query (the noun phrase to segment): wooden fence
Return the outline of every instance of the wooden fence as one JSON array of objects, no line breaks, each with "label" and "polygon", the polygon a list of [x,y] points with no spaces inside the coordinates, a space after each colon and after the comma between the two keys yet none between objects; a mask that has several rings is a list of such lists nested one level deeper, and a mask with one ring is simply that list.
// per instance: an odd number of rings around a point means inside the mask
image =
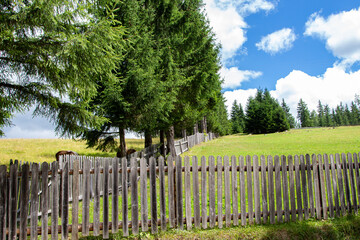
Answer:
[{"label": "wooden fence", "polygon": [[[145,158],[139,159],[132,158],[129,168],[126,159],[82,158],[83,166],[79,168],[79,161],[69,161],[75,156],[68,156],[62,169],[58,169],[58,162],[37,164],[11,165],[8,170],[6,165],[0,166],[0,239],[26,239],[29,234],[31,239],[36,239],[40,234],[46,240],[51,234],[51,239],[58,239],[60,233],[63,239],[70,237],[77,240],[80,231],[84,237],[91,233],[96,236],[101,235],[107,240],[110,231],[115,234],[121,228],[121,235],[128,236],[130,228],[132,234],[137,235],[141,231],[149,231],[149,226],[152,234],[170,228],[188,229],[197,228],[209,228],[226,226],[296,221],[310,218],[325,219],[358,212],[360,199],[359,154],[287,156],[265,156],[216,157],[186,158],[177,157],[175,161],[168,157],[166,167],[162,156],[158,159],[151,158],[148,166]],[[59,198],[61,206],[61,214],[59,214]],[[93,181],[93,195],[90,190]],[[83,181],[78,180],[83,176]]]}]

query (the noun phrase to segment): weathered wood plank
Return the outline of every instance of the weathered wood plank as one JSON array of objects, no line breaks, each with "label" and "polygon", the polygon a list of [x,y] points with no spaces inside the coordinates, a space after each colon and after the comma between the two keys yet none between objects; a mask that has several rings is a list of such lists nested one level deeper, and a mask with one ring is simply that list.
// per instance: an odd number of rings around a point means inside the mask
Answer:
[{"label": "weathered wood plank", "polygon": [[[295,193],[294,175],[294,169],[293,158],[290,154],[288,157],[289,173],[289,180],[290,196],[291,214],[291,219],[292,221],[296,221],[296,210]],[[298,157],[296,154],[295,158],[297,157],[298,159]]]},{"label": "weathered wood plank", "polygon": [[336,174],[335,165],[334,156],[332,153],[330,156],[331,167],[332,177],[333,188],[334,196],[335,206],[336,216],[339,217],[340,215],[340,211],[339,200],[338,191]]},{"label": "weathered wood plank", "polygon": [[198,164],[198,158],[195,156],[192,157],[193,171],[193,188],[194,214],[194,224],[195,228],[199,228],[201,227],[200,224],[201,223],[200,218],[201,217],[200,212],[200,206],[199,187],[199,183]]},{"label": "weathered wood plank", "polygon": [[206,158],[203,156],[202,155],[201,162],[201,206],[202,212],[201,210],[202,222],[202,228],[205,229],[207,228],[207,193],[206,174]]},{"label": "weathered wood plank", "polygon": [[251,158],[248,154],[246,157],[247,176],[247,185],[248,203],[249,224],[252,225],[254,222],[253,205],[252,180],[252,171]]},{"label": "weathered wood plank", "polygon": [[245,167],[244,162],[244,158],[245,157],[241,156],[239,158],[239,164],[240,172],[239,176],[240,188],[240,196],[241,214],[241,225],[244,226],[246,225],[246,194],[245,177],[245,173],[244,169]]},{"label": "weathered wood plank", "polygon": [[280,166],[279,157],[277,154],[274,158],[275,172],[275,180],[276,196],[277,220],[280,224],[281,223],[283,222],[282,211],[282,204],[281,187],[281,183]]},{"label": "weathered wood plank", "polygon": [[[129,236],[128,221],[128,178],[127,165],[127,161],[126,157],[121,159],[122,179],[122,222],[123,236]],[[155,169],[155,159],[150,159],[150,163],[152,160],[154,163],[153,169],[154,167]],[[151,183],[151,190],[152,188],[153,184]],[[151,181],[151,177],[150,180]]]},{"label": "weathered wood plank", "polygon": [[315,196],[316,215],[317,219],[321,219],[321,196],[319,178],[319,169],[318,162],[317,158],[315,154],[312,155],[313,172]]},{"label": "weathered wood plank", "polygon": [[[141,157],[140,162],[140,180],[141,208],[141,227],[143,232],[149,231],[148,230],[148,212],[147,193],[147,172],[146,159]],[[170,166],[170,162],[173,162],[172,161],[169,157],[168,161],[168,165]],[[170,168],[169,171],[168,175],[170,178]],[[170,199],[170,195],[169,193],[169,197]]]},{"label": "weathered wood plank", "polygon": [[301,188],[300,176],[299,169],[299,156],[296,155],[294,159],[295,161],[295,173],[296,187],[297,205],[298,213],[298,217],[300,221],[303,220],[303,209],[302,205]]},{"label": "weathered wood plank", "polygon": [[287,168],[286,158],[283,154],[281,157],[282,179],[283,183],[283,193],[284,211],[284,220],[285,222],[289,222],[290,220],[289,201],[288,185]]},{"label": "weathered wood plank", "polygon": [[321,207],[323,215],[323,219],[325,219],[326,220],[328,215],[327,212],[326,194],[325,186],[324,173],[323,165],[322,156],[320,153],[318,156],[319,175],[319,182],[321,198]]},{"label": "weathered wood plank", "polygon": [[[28,201],[29,203],[29,173],[30,171],[29,164],[26,163],[21,166],[21,178],[20,195],[19,199],[20,213],[20,218],[19,229],[20,233],[19,235],[19,239],[27,239],[27,221],[29,206]],[[4,230],[5,218],[4,212],[5,214],[5,201],[1,199],[5,197],[5,181],[3,182],[1,178],[2,175],[5,174],[4,177],[6,177],[6,173],[7,172],[2,173],[2,169],[6,171],[6,167],[0,166],[0,185],[2,190],[0,190],[0,239],[3,239],[2,235]]]},{"label": "weathered wood plank", "polygon": [[217,197],[218,215],[218,227],[221,229],[223,226],[223,217],[222,198],[222,161],[222,157],[218,156],[217,159]]},{"label": "weathered wood plank", "polygon": [[[41,219],[42,223],[41,226],[41,230],[42,240],[47,240],[48,238],[48,196],[49,198],[48,189],[48,178],[49,166],[47,162],[43,162],[41,165],[42,176],[41,177],[41,187],[42,191],[41,198]],[[24,180],[27,181],[27,180],[28,179]]]},{"label": "weathered wood plank", "polygon": [[326,180],[327,196],[327,197],[329,209],[329,215],[332,219],[334,216],[334,209],[332,196],[331,179],[330,175],[329,162],[328,156],[326,153],[324,156],[325,178]]},{"label": "weathered wood plank", "polygon": [[110,160],[108,159],[104,159],[104,179],[103,198],[103,237],[104,239],[108,239],[109,237],[109,168]]},{"label": "weathered wood plank", "polygon": [[[138,184],[137,180],[138,176],[137,167],[137,162],[136,158],[132,157],[130,160],[130,164],[131,170],[130,177],[131,199],[131,210],[132,216],[131,214],[132,224],[132,234],[137,235],[139,232],[139,221],[138,212],[139,214],[138,208],[139,210],[138,203]],[[160,198],[161,204],[159,205],[164,205],[165,199],[164,193],[165,189],[164,182],[165,181],[164,176],[164,161],[163,157],[160,157],[159,160],[162,164],[160,162],[160,182],[162,183],[163,191],[160,191]],[[161,215],[165,210],[165,206],[161,206],[163,207]],[[166,227],[166,222],[165,225]]]},{"label": "weathered wood plank", "polygon": [[269,193],[269,208],[270,224],[275,224],[275,209],[274,186],[274,176],[273,178],[274,172],[273,161],[272,156],[268,156],[267,158],[268,162],[268,175]]},{"label": "weathered wood plank", "polygon": [[[78,229],[79,205],[79,162],[74,160],[73,165],[72,185],[72,233],[72,239],[78,239]],[[94,224],[94,235],[96,231],[96,226]],[[94,219],[96,219],[96,215],[94,213]]]},{"label": "weathered wood plank", "polygon": [[174,228],[176,224],[175,211],[176,213],[175,204],[175,185],[174,187],[175,172],[174,161],[175,161],[170,155],[168,158],[168,188],[169,194],[168,192],[169,208],[169,216],[170,228]]},{"label": "weathered wood plank", "polygon": [[342,215],[345,215],[346,210],[345,201],[344,191],[343,180],[340,160],[340,156],[341,155],[337,154],[335,156],[337,171],[338,183],[339,197],[340,195],[341,209]]},{"label": "weathered wood plank", "polygon": [[68,229],[69,201],[69,165],[68,161],[66,161],[63,167],[62,178],[62,192],[63,190],[62,199],[62,211],[61,215],[62,221],[62,230],[61,228],[62,234],[62,238],[63,240],[68,239]]},{"label": "weathered wood plank", "polygon": [[238,227],[239,221],[238,215],[239,217],[238,208],[238,193],[237,174],[237,160],[236,156],[232,156],[231,158],[232,170],[232,199],[233,217],[233,224]]},{"label": "weathered wood plank", "polygon": [[346,154],[348,155],[349,175],[351,185],[351,189],[352,201],[355,214],[356,213],[358,212],[357,200],[356,195],[356,190],[354,178],[354,170],[352,158],[352,154],[350,153]]},{"label": "weathered wood plank", "polygon": [[100,183],[100,162],[99,158],[95,158],[94,167],[94,209],[93,216],[94,228],[93,232],[94,236],[98,236],[100,232],[100,188],[101,190]]},{"label": "weathered wood plank", "polygon": [[[90,158],[83,158],[83,187],[82,185],[83,193],[83,197],[82,222],[82,234],[83,236],[87,236],[89,235],[90,219],[90,214],[89,216],[90,210],[90,171],[91,163],[89,159]],[[113,204],[113,208],[115,207]]]},{"label": "weathered wood plank", "polygon": [[226,227],[230,227],[231,223],[231,205],[230,200],[231,202],[230,195],[230,174],[229,169],[230,171],[229,162],[229,158],[230,157],[226,156],[224,158],[224,182],[225,200],[225,223]]},{"label": "weathered wood plank", "polygon": [[156,162],[155,158],[151,157],[150,160],[150,196],[151,216],[151,233],[153,234],[158,232],[157,225],[157,206],[156,187]]},{"label": "weathered wood plank", "polygon": [[56,161],[51,164],[51,173],[52,171],[51,178],[52,185],[51,188],[52,201],[51,212],[52,210],[51,219],[51,239],[54,240],[58,240],[58,223],[59,203],[58,199],[59,193],[58,194],[59,188],[59,181],[58,166],[58,162]]},{"label": "weathered wood plank", "polygon": [[[119,217],[119,168],[119,158],[115,157],[112,160],[112,233],[117,233],[118,231]],[[127,186],[126,184],[126,188],[122,188],[123,191],[127,190]],[[126,167],[127,169],[127,164]]]},{"label": "weathered wood plank", "polygon": [[307,176],[308,186],[310,209],[310,214],[313,219],[315,216],[314,198],[313,191],[312,171],[311,170],[310,155],[308,154],[306,154],[306,158]]},{"label": "weathered wood plank", "polygon": [[360,178],[359,167],[358,156],[355,152],[353,155],[355,167],[355,173],[357,189],[357,194],[359,205],[360,203]]},{"label": "weathered wood plank", "polygon": [[266,167],[265,156],[263,155],[261,155],[260,160],[261,169],[261,173],[262,197],[262,205],[263,219],[263,223],[267,223],[268,219],[268,212],[267,193],[267,184]]},{"label": "weathered wood plank", "polygon": [[[308,196],[307,182],[306,171],[306,165],[304,157],[304,155],[301,155],[300,158],[301,177],[302,185],[303,201],[304,217],[306,221],[309,217],[309,213]],[[311,173],[310,176],[311,178]],[[311,189],[310,191],[312,191]]]},{"label": "weathered wood plank", "polygon": [[189,156],[185,156],[184,160],[185,170],[185,176],[184,174],[185,182],[185,210],[186,222],[187,230],[191,230],[192,226],[191,206],[191,181],[190,164],[190,160]]},{"label": "weathered wood plank", "polygon": [[38,220],[39,202],[38,191],[39,193],[39,188],[38,184],[39,180],[39,166],[37,163],[33,163],[31,167],[31,192],[30,219],[30,239],[33,240],[37,239],[37,232]]},{"label": "weathered wood plank", "polygon": [[0,189],[0,240],[5,240],[6,238],[6,208],[7,190],[7,166],[5,165],[1,165],[0,168],[0,186],[2,186]]},{"label": "weathered wood plank", "polygon": [[215,203],[215,159],[213,156],[209,156],[209,173],[208,177],[209,181],[209,227],[212,228],[214,227],[216,222]]},{"label": "weathered wood plank", "polygon": [[17,195],[18,187],[18,182],[17,175],[18,165],[14,164],[10,166],[10,175],[9,179],[10,183],[9,206],[9,239],[14,240],[16,239],[17,229],[17,220],[16,222],[17,216],[17,201],[18,193]]},{"label": "weathered wood plank", "polygon": [[258,156],[254,155],[256,156],[253,156],[254,180],[254,194],[255,218],[255,222],[256,224],[260,224],[261,222],[261,217],[260,198],[260,193],[259,174],[259,167]]},{"label": "weathered wood plank", "polygon": [[348,169],[346,156],[343,152],[341,155],[343,168],[344,184],[346,199],[347,205],[347,209],[350,214],[352,211],[352,207],[350,195],[349,178],[348,173]]},{"label": "weathered wood plank", "polygon": [[176,204],[177,202],[176,209],[177,219],[178,229],[183,229],[183,198],[182,183],[183,185],[182,178],[182,158],[179,156],[177,156],[176,161],[176,191],[177,189],[176,196]]}]

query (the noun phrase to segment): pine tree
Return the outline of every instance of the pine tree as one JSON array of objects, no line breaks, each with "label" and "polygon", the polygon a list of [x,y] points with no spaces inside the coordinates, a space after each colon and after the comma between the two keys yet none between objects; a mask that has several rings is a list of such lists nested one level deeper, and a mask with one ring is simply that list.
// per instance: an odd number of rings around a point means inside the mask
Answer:
[{"label": "pine tree", "polygon": [[286,104],[284,99],[282,99],[282,101],[281,106],[284,111],[285,112],[287,121],[289,122],[290,128],[295,128],[296,122],[295,124],[295,120],[294,118],[290,112],[290,107]]},{"label": "pine tree", "polygon": [[360,112],[355,102],[353,100],[351,103],[351,107],[350,124],[353,125],[358,125],[359,123],[360,116]]},{"label": "pine tree", "polygon": [[318,125],[321,127],[325,126],[324,121],[325,123],[324,114],[324,109],[322,104],[320,100],[319,99],[318,106]]},{"label": "pine tree", "polygon": [[332,119],[330,111],[331,111],[329,106],[326,104],[324,108],[324,123],[323,121],[324,126],[329,127],[333,125]]},{"label": "pine tree", "polygon": [[310,114],[309,110],[306,103],[301,99],[300,100],[298,104],[297,110],[298,116],[297,115],[299,122],[300,120],[301,127],[311,127]]},{"label": "pine tree", "polygon": [[239,117],[240,109],[238,104],[236,100],[234,100],[231,111],[231,120],[232,130],[232,134],[236,134],[241,132],[242,130],[240,124]]}]

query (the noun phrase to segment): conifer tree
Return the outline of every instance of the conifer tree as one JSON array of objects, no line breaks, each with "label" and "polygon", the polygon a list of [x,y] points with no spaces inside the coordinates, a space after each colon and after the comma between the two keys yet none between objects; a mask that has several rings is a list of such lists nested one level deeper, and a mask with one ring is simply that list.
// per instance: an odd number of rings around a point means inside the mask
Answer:
[{"label": "conifer tree", "polygon": [[298,104],[297,110],[298,116],[297,115],[299,122],[300,120],[301,127],[311,127],[310,114],[310,112],[308,108],[306,103],[301,99],[300,100]]},{"label": "conifer tree", "polygon": [[291,128],[295,128],[296,122],[295,124],[295,120],[294,118],[290,112],[290,107],[286,104],[284,99],[282,99],[281,107],[282,107],[286,115],[286,118],[289,123],[290,127]]}]

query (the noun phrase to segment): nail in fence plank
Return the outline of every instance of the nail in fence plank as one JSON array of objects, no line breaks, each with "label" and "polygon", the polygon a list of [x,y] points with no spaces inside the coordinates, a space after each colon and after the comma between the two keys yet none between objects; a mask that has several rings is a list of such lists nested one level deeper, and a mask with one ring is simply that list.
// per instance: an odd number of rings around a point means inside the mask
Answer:
[{"label": "nail in fence plank", "polygon": [[332,219],[334,216],[334,210],[332,194],[331,181],[330,171],[329,166],[329,159],[327,154],[325,154],[324,157],[325,176],[326,181],[327,195],[329,210],[329,215]]},{"label": "nail in fence plank", "polygon": [[89,234],[89,221],[90,215],[89,217],[90,203],[90,160],[87,158],[83,158],[83,177],[82,175],[83,181],[83,185],[82,190],[83,188],[83,196],[82,194],[83,200],[82,219],[82,235],[84,236],[88,236]]},{"label": "nail in fence plank", "polygon": [[345,215],[346,210],[345,201],[344,193],[343,180],[341,166],[340,160],[340,156],[341,155],[337,154],[335,156],[337,170],[338,182],[339,192],[341,205],[341,209],[342,215]]},{"label": "nail in fence plank", "polygon": [[295,173],[296,191],[297,201],[298,217],[300,221],[303,220],[303,211],[302,204],[301,187],[300,175],[299,168],[300,168],[299,161],[299,157],[297,154],[294,159],[295,167]]},{"label": "nail in fence plank", "polygon": [[314,184],[315,196],[316,214],[317,219],[321,219],[321,196],[319,178],[319,172],[318,163],[319,165],[317,158],[315,154],[312,155],[313,170]]},{"label": "nail in fence plank", "polygon": [[256,224],[260,224],[261,223],[261,219],[260,198],[260,193],[259,174],[259,167],[258,156],[255,155],[253,158],[254,176],[254,194],[255,212],[255,222]]},{"label": "nail in fence plank", "polygon": [[263,219],[263,223],[267,223],[268,219],[268,213],[267,194],[267,182],[266,177],[267,179],[266,172],[266,167],[265,156],[261,155],[260,159],[261,163],[261,175],[262,181],[261,179],[262,191],[262,205]]},{"label": "nail in fence plank", "polygon": [[253,205],[252,194],[252,173],[251,158],[248,154],[246,157],[247,171],[247,187],[248,193],[247,191],[248,197],[248,208],[249,220],[249,224],[252,225],[254,221],[253,218],[254,218],[253,213]]},{"label": "nail in fence plank", "polygon": [[[137,167],[137,162],[136,158],[132,157],[130,160],[131,174],[130,172],[131,202],[132,217],[131,215],[132,223],[132,233],[136,236],[139,232],[139,228],[138,207],[138,184],[137,180],[138,176]],[[160,182],[162,183],[162,187],[163,189],[160,189],[160,196],[161,204],[163,208],[161,208],[162,216],[163,214],[163,210],[165,213],[165,208],[164,204],[165,200],[164,194],[164,180],[165,182],[164,175],[164,160],[161,156],[159,160],[159,161],[162,162],[162,169],[161,167],[161,163],[160,164]]]},{"label": "nail in fence plank", "polygon": [[352,154],[350,153],[348,153],[348,159],[349,171],[349,175],[351,186],[351,191],[352,195],[353,207],[356,214],[358,211],[357,201],[356,194],[356,190],[354,178],[354,170],[352,158]]},{"label": "nail in fence plank", "polygon": [[244,166],[245,168],[244,162],[244,158],[245,157],[241,156],[239,158],[240,177],[239,175],[240,187],[240,195],[241,213],[241,225],[244,226],[246,225],[246,194],[245,179],[245,175]]},{"label": "nail in fence plank", "polygon": [[325,187],[324,172],[322,159],[322,155],[320,153],[318,156],[319,175],[319,181],[321,198],[321,206],[323,214],[323,217],[326,221],[327,217],[327,211],[326,194]]},{"label": "nail in fence plank", "polygon": [[[19,228],[20,232],[19,239],[27,239],[27,221],[29,206],[28,201],[29,203],[29,164],[23,164],[21,167],[21,184],[19,204],[20,206],[20,219]],[[6,177],[6,166],[0,166],[0,185],[2,190],[0,190],[0,239],[2,240],[3,238],[2,234],[6,232],[3,224],[5,224],[5,201],[1,199],[5,197],[5,190],[6,189],[5,184],[5,179],[2,179],[2,177]]]},{"label": "nail in fence plank", "polygon": [[[116,157],[112,159],[112,233],[116,233],[118,232],[119,214],[119,201],[118,203],[119,195],[119,158]],[[122,188],[123,191],[127,191],[127,185],[126,183],[126,188]],[[126,166],[125,170],[127,168],[127,164]]]},{"label": "nail in fence plank", "polygon": [[222,197],[222,159],[219,155],[217,158],[217,192],[218,218],[218,227],[221,229],[223,226],[223,218]]},{"label": "nail in fence plank", "polygon": [[231,157],[232,167],[232,198],[233,216],[233,224],[238,227],[239,221],[238,215],[239,217],[238,210],[238,193],[237,174],[237,158],[234,156]]},{"label": "nail in fence plank", "polygon": [[178,229],[183,229],[183,200],[182,193],[183,195],[182,188],[182,158],[179,156],[177,156],[176,161],[176,187],[177,191],[176,198],[177,206],[176,204],[177,212],[177,219]]},{"label": "nail in fence plank", "polygon": [[190,160],[189,156],[185,156],[184,160],[185,170],[185,177],[184,175],[185,181],[185,208],[186,220],[187,230],[191,230],[192,226],[191,206],[191,184],[190,165]]},{"label": "nail in fence plank", "polygon": [[340,215],[339,199],[338,195],[338,191],[336,177],[335,163],[334,159],[334,155],[331,154],[330,156],[331,168],[332,176],[333,188],[334,196],[335,206],[336,216],[339,217]]},{"label": "nail in fence plank", "polygon": [[[294,170],[293,167],[294,167],[293,163],[293,159],[291,155],[288,156],[289,172],[289,180],[290,196],[291,214],[291,219],[292,221],[296,221],[296,210],[295,193],[294,174]],[[298,158],[297,154],[295,157],[295,158],[297,157]]]},{"label": "nail in fence plank", "polygon": [[39,166],[37,163],[33,163],[31,169],[31,195],[30,216],[30,239],[34,240],[37,239],[37,232],[38,220],[39,200],[38,194],[39,190],[38,184],[39,180]]},{"label": "nail in fence plank", "polygon": [[168,158],[168,187],[169,191],[168,195],[169,203],[169,216],[170,228],[174,228],[176,224],[175,213],[176,209],[175,208],[175,201],[174,182],[174,169],[175,171],[174,164],[174,160],[170,155]]},{"label": "nail in fence plank", "polygon": [[274,180],[273,176],[274,171],[272,155],[267,157],[268,163],[268,174],[269,192],[269,208],[270,224],[275,224],[275,209],[274,186]]},{"label": "nail in fence plank", "polygon": [[[93,232],[94,236],[98,236],[100,232],[100,188],[101,190],[100,183],[100,162],[99,158],[95,158],[94,167],[94,214],[93,212],[94,220],[94,228]],[[75,164],[74,166],[74,173],[75,171]]]},{"label": "nail in fence plank", "polygon": [[[48,238],[48,196],[49,198],[48,191],[48,178],[49,166],[47,162],[43,162],[41,166],[42,175],[41,179],[42,179],[41,183],[42,187],[41,200],[41,219],[42,223],[41,228],[42,240],[47,240]],[[27,180],[28,179],[24,180],[27,181]]]},{"label": "nail in fence plank", "polygon": [[103,198],[103,237],[104,239],[108,239],[109,237],[109,167],[110,159],[104,159],[104,173],[103,171],[104,179]]},{"label": "nail in fence plank", "polygon": [[359,205],[360,203],[360,182],[359,167],[358,156],[355,152],[353,155],[355,167],[356,180],[357,190],[357,194]]},{"label": "nail in fence plank", "polygon": [[62,198],[62,211],[61,215],[62,219],[62,230],[61,228],[62,234],[62,238],[63,240],[68,239],[68,224],[69,204],[69,166],[68,159],[67,159],[64,165],[62,175],[62,192],[63,190]]},{"label": "nail in fence plank", "polygon": [[311,170],[310,155],[308,154],[306,154],[306,158],[307,176],[308,185],[310,209],[311,217],[314,218],[315,216],[314,198],[313,191],[312,171]]},{"label": "nail in fence plank", "polygon": [[280,168],[279,157],[277,154],[274,159],[275,171],[275,177],[276,195],[276,199],[277,217],[277,221],[280,223],[282,223],[282,205],[281,186],[281,181]]},{"label": "nail in fence plank", "polygon": [[206,158],[203,156],[202,155],[201,162],[201,206],[202,212],[202,228],[205,229],[207,228],[207,196],[206,177]]},{"label": "nail in fence plank", "polygon": [[17,217],[17,181],[18,183],[17,176],[17,171],[18,165],[14,164],[10,166],[10,176],[9,181],[10,179],[10,183],[9,208],[9,239],[16,239],[17,225],[16,219]]},{"label": "nail in fence plank", "polygon": [[[79,207],[79,162],[74,160],[73,165],[72,185],[72,239],[78,239],[78,227]],[[96,218],[95,214],[93,218]],[[94,230],[95,232],[95,227]]]},{"label": "nail in fence plank", "polygon": [[7,186],[7,166],[5,165],[1,165],[0,168],[0,186],[2,186],[0,189],[0,240],[5,240],[6,236],[6,210]]},{"label": "nail in fence plank", "polygon": [[[123,236],[129,236],[128,221],[128,180],[127,163],[127,159],[122,157],[121,161],[122,165],[121,164],[122,174],[122,204],[123,220],[122,224],[123,232]],[[149,162],[153,162],[154,166],[153,165],[154,171],[155,169],[155,159],[153,158],[149,160],[151,161]],[[155,170],[154,173],[154,178],[155,180]],[[152,183],[151,185],[151,190],[152,188]],[[156,200],[156,195],[155,197],[155,202]],[[151,173],[150,172],[150,177],[151,177]],[[155,188],[155,183],[154,186]],[[151,182],[151,178],[150,179]]]},{"label": "nail in fence plank", "polygon": [[224,158],[224,179],[225,197],[225,221],[226,227],[230,227],[231,223],[231,205],[230,200],[231,202],[230,195],[230,176],[229,169],[230,171],[229,162],[229,158],[230,157],[226,156]]},{"label": "nail in fence plank", "polygon": [[58,194],[59,186],[59,181],[58,166],[58,162],[56,161],[51,164],[51,173],[52,171],[51,178],[51,183],[52,181],[51,190],[52,199],[51,214],[51,236],[52,240],[58,240],[58,218],[59,208],[58,203],[59,203],[58,199],[59,193]]},{"label": "nail in fence plank", "polygon": [[[148,230],[148,214],[147,195],[147,172],[146,159],[141,157],[140,162],[140,180],[141,208],[141,227],[143,232],[149,231]],[[168,160],[168,164],[170,167],[170,162],[172,167],[172,161],[170,157]],[[170,170],[169,168],[168,176],[170,179]],[[170,197],[170,192],[169,194],[169,199]]]},{"label": "nail in fence plank", "polygon": [[193,171],[193,188],[194,214],[194,222],[195,228],[200,228],[200,208],[199,189],[199,184],[198,165],[198,158],[195,156],[192,157]]},{"label": "nail in fence plank", "polygon": [[302,187],[303,198],[304,216],[304,217],[306,221],[309,217],[309,213],[308,198],[308,193],[306,179],[306,167],[305,160],[303,155],[301,155],[300,158],[301,177]]},{"label": "nail in fence plank", "polygon": [[290,220],[289,201],[288,185],[287,168],[286,158],[283,154],[281,157],[282,165],[282,170],[283,192],[284,210],[284,218],[285,222],[289,222]]},{"label": "nail in fence plank", "polygon": [[215,159],[213,156],[209,156],[209,199],[209,224],[210,228],[213,228],[215,225],[216,220],[215,207]]}]

